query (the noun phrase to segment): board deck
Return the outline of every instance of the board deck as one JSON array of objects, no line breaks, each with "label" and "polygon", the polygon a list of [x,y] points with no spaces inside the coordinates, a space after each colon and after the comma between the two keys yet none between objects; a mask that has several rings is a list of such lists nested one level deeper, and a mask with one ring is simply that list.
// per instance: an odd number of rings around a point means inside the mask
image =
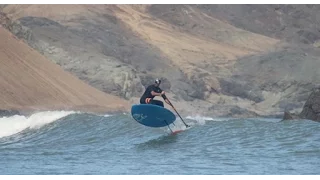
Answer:
[{"label": "board deck", "polygon": [[140,104],[138,105],[133,105],[131,109],[131,114],[133,118],[134,119],[141,124],[151,127],[163,127],[171,124],[176,120],[176,116],[169,110],[163,107],[151,104]]}]

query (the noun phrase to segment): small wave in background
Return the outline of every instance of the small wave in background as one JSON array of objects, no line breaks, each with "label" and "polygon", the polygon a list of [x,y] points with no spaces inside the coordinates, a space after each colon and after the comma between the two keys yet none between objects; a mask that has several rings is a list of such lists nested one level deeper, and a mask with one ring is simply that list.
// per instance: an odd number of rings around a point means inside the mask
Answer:
[{"label": "small wave in background", "polygon": [[41,112],[33,114],[32,115],[28,117],[19,115],[15,115],[10,117],[4,117],[0,118],[0,138],[18,133],[28,128],[35,129],[33,128],[38,128],[46,124],[53,122],[71,114],[77,113],[73,111],[47,111],[45,112]]}]

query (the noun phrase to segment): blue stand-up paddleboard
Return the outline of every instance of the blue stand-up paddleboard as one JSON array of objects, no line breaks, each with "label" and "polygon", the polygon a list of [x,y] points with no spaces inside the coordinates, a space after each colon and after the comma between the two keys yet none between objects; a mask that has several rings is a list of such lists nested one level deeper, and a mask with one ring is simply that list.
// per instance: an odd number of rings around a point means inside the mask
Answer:
[{"label": "blue stand-up paddleboard", "polygon": [[141,104],[137,105],[133,105],[131,109],[131,113],[133,118],[138,122],[146,126],[153,127],[160,127],[169,126],[169,124],[171,124],[176,120],[176,116],[169,110],[163,107],[157,105],[147,104]]}]

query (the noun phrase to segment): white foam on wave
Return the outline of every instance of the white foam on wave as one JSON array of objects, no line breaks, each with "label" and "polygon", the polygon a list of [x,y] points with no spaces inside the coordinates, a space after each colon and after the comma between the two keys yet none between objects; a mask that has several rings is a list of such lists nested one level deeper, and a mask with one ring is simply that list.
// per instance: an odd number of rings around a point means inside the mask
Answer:
[{"label": "white foam on wave", "polygon": [[215,120],[213,118],[209,117],[202,116],[198,115],[194,116],[187,116],[186,119],[198,120],[202,120],[206,121]]},{"label": "white foam on wave", "polygon": [[[187,125],[190,125],[192,127],[195,125],[205,125],[206,123],[206,121],[227,121],[235,119],[236,118],[215,118],[198,115],[190,115],[183,118]],[[170,129],[173,131],[183,130],[188,129],[185,124],[181,121],[181,120],[177,115],[176,120],[177,121],[174,121],[173,125],[170,125]]]},{"label": "white foam on wave", "polygon": [[[119,114],[106,114],[102,116],[105,117],[112,117],[116,115],[121,115]],[[120,113],[123,115],[128,115],[128,113],[122,112],[124,113]]]},{"label": "white foam on wave", "polygon": [[[197,124],[200,125],[204,125],[206,121],[220,121],[219,119],[215,119],[210,117],[200,116],[201,115],[197,115],[193,116],[188,116],[184,118],[183,118],[186,123],[187,124],[191,126],[191,127]],[[170,126],[171,130],[174,131],[183,130],[187,129],[186,125],[183,123],[179,117],[176,117],[176,121],[173,124],[175,125]],[[191,120],[193,121],[190,121]]]},{"label": "white foam on wave", "polygon": [[40,112],[33,114],[32,115],[28,117],[19,115],[16,115],[8,117],[4,117],[0,118],[0,138],[7,136],[11,136],[12,135],[20,132],[28,128],[35,129],[35,128],[39,128],[49,123],[53,122],[71,114],[77,113],[79,112],[71,111],[46,111],[44,112]]},{"label": "white foam on wave", "polygon": [[205,121],[213,121],[214,119],[210,117],[200,116],[201,115],[198,115],[194,116],[187,116],[186,119],[194,120],[198,122],[197,123],[201,124],[199,125],[204,125],[205,123]]},{"label": "white foam on wave", "polygon": [[224,121],[232,119],[233,118],[215,118],[203,116],[197,115],[193,115],[195,116],[187,116],[186,119],[192,120],[196,121],[197,124],[204,125],[206,121]]}]

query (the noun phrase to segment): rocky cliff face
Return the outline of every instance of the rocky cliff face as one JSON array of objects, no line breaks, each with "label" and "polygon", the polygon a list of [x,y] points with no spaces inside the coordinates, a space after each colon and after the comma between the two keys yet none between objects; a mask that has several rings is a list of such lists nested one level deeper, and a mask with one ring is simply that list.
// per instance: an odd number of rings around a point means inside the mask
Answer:
[{"label": "rocky cliff face", "polygon": [[309,97],[303,108],[302,112],[300,113],[300,117],[306,119],[308,119],[320,122],[320,87],[316,87],[318,88],[315,88]]},{"label": "rocky cliff face", "polygon": [[17,37],[25,40],[31,44],[33,39],[31,30],[28,27],[21,25],[19,21],[14,21],[8,18],[5,13],[1,12],[0,13],[0,25],[5,28],[9,30],[12,33],[17,36]]},{"label": "rocky cliff face", "polygon": [[8,5],[0,7],[10,21],[20,24],[30,35],[20,36],[42,54],[66,70],[93,86],[105,92],[127,99],[131,99],[131,103],[137,103],[136,99],[143,93],[144,87],[153,82],[156,77],[164,79],[163,87],[173,102],[178,104],[177,109],[189,113],[206,115],[247,117],[264,116],[279,114],[286,110],[291,111],[299,111],[308,97],[310,90],[314,85],[319,83],[319,56],[320,51],[318,47],[320,37],[318,12],[320,5],[298,5],[105,5],[101,6],[89,5]]},{"label": "rocky cliff face", "polygon": [[283,119],[284,120],[292,120],[303,119],[307,119],[316,121],[320,122],[320,87],[318,86],[314,88],[313,89],[310,95],[304,105],[301,113],[299,114],[292,113],[288,112],[285,112]]}]

